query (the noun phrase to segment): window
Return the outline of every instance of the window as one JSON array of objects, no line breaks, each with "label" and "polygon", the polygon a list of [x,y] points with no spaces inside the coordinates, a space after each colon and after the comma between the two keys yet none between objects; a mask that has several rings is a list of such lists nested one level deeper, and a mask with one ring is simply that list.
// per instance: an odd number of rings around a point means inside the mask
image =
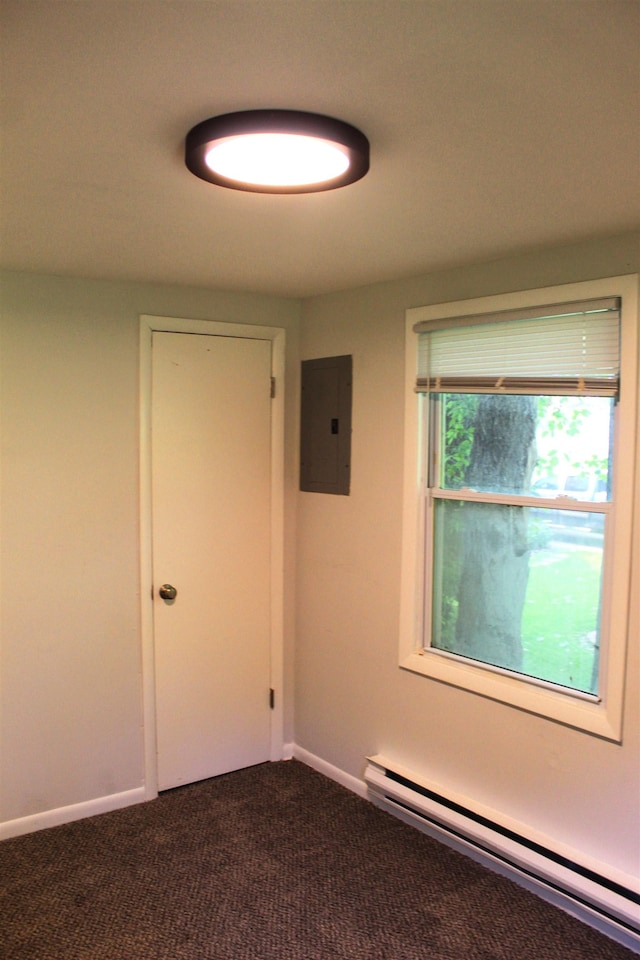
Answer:
[{"label": "window", "polygon": [[615,740],[620,733],[630,553],[636,375],[636,334],[637,278],[626,277],[408,311],[407,352],[407,458],[401,666]]}]

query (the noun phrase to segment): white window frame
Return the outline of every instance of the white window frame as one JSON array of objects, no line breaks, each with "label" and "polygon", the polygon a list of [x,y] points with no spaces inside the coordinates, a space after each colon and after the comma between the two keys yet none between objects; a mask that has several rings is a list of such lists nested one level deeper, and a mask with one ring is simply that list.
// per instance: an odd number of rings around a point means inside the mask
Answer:
[{"label": "white window frame", "polygon": [[[399,667],[435,680],[616,742],[621,742],[623,701],[629,609],[636,452],[636,427],[638,403],[638,274],[414,308],[406,311],[405,438],[403,530]],[[598,698],[576,696],[574,692],[513,674],[423,647],[423,591],[426,557],[424,502],[427,430],[420,421],[423,404],[415,390],[418,340],[413,328],[416,323],[448,317],[467,316],[583,299],[621,296],[621,389],[616,411],[611,551],[604,563],[604,583],[603,624],[607,625],[600,653],[600,686]]]}]

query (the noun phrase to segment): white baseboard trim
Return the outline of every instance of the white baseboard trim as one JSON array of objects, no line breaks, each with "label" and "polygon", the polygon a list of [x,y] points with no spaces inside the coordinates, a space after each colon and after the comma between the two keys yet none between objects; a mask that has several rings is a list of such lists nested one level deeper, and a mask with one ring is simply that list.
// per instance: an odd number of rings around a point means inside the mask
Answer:
[{"label": "white baseboard trim", "polygon": [[284,743],[282,749],[282,760],[289,760],[293,759],[295,746],[294,742]]},{"label": "white baseboard trim", "polygon": [[294,743],[293,745],[293,758],[302,762],[365,799],[369,799],[366,785],[363,780],[358,779]]},{"label": "white baseboard trim", "polygon": [[75,804],[49,810],[28,816],[7,821],[0,824],[0,840],[8,839],[24,835],[33,832],[119,809],[151,799],[145,787],[140,787],[134,789],[101,797]]}]

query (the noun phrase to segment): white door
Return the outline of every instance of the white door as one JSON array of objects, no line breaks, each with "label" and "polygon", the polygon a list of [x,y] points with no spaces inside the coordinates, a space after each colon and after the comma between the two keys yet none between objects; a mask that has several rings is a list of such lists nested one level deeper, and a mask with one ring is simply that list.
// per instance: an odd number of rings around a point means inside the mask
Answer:
[{"label": "white door", "polygon": [[[152,543],[158,785],[163,790],[268,760],[270,753],[270,613],[271,343],[267,340],[154,331],[152,345],[151,456],[152,484]],[[176,589],[175,599],[163,599],[159,592],[165,583]]]}]

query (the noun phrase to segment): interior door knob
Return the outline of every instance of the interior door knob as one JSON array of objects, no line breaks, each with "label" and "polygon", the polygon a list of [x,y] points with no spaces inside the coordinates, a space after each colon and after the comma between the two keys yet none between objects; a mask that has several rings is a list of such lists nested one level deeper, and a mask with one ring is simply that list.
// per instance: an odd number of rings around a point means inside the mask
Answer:
[{"label": "interior door knob", "polygon": [[174,600],[177,595],[177,591],[175,587],[169,584],[163,584],[159,589],[159,596],[164,600]]}]

